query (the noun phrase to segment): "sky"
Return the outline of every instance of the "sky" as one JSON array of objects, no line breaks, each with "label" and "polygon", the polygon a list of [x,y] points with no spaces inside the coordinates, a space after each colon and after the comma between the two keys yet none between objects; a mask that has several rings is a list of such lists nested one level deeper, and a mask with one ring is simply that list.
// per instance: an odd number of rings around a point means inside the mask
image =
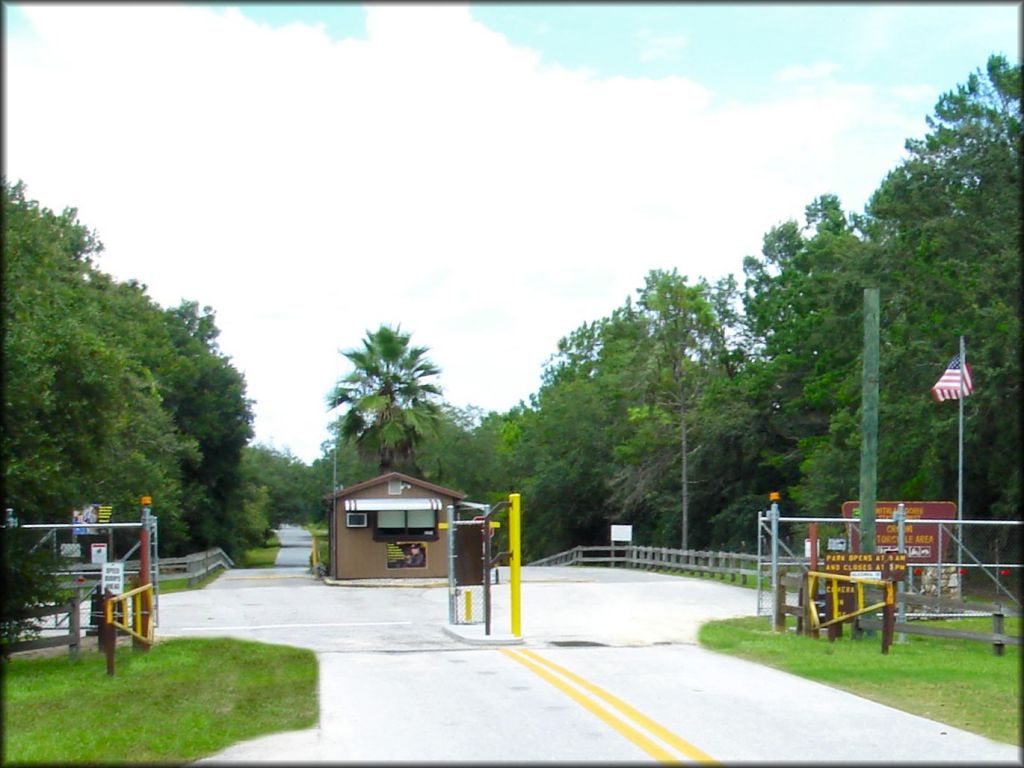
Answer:
[{"label": "sky", "polygon": [[472,5],[4,3],[4,176],[27,184],[27,196],[56,211],[72,206],[106,246],[95,265],[121,281],[138,280],[161,307],[193,300],[215,312],[220,350],[244,374],[255,417],[255,441],[311,463],[329,438],[326,396],[351,367],[342,354],[382,324],[400,325],[442,370],[438,381],[451,405],[504,412],[538,391],[544,363],[573,329],[608,315],[641,287],[650,269],[676,269],[692,281],[742,275],[743,257],[759,255],[764,234],[787,219],[803,222],[804,207],[821,194],[836,194],[847,212],[861,212],[885,175],[905,157],[905,140],[923,136],[937,100],[999,53],[1018,63],[1021,3],[868,4],[494,4]]}]

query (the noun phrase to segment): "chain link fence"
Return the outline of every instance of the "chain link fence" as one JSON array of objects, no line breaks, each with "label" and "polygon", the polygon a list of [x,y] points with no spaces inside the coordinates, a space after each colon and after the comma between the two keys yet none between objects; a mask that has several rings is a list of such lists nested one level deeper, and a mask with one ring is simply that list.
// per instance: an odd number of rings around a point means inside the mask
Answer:
[{"label": "chain link fence", "polygon": [[[899,541],[903,542],[902,550],[907,556],[905,591],[919,595],[1006,603],[1021,607],[1022,552],[1020,520],[959,520],[902,519],[896,514],[894,519],[876,519],[876,552],[900,551]],[[858,551],[859,520],[844,518],[797,518],[777,516],[773,522],[771,511],[758,512],[758,615],[770,615],[773,607],[773,573],[775,569],[808,571],[810,567],[809,536],[810,523],[817,523],[818,533],[817,557],[821,568],[829,552]],[[935,615],[939,609],[916,608],[913,615]],[[787,604],[796,605],[799,596],[789,591],[786,596]]]}]

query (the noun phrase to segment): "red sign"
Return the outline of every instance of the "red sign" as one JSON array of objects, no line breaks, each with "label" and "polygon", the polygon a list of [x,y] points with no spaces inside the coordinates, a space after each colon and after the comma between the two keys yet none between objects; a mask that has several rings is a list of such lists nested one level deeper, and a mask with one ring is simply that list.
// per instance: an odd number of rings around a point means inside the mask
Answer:
[{"label": "red sign", "polygon": [[[940,541],[942,557],[946,558],[951,540],[950,529],[942,531],[938,523],[920,523],[915,520],[956,520],[956,503],[943,501],[909,501],[905,502],[877,501],[876,506],[876,553],[898,552],[898,526],[892,519],[899,503],[903,503],[905,512],[904,537],[904,547],[908,563],[937,563]],[[842,515],[848,519],[859,518],[859,501],[847,501],[842,504]],[[853,551],[860,551],[859,526],[850,526]]]}]

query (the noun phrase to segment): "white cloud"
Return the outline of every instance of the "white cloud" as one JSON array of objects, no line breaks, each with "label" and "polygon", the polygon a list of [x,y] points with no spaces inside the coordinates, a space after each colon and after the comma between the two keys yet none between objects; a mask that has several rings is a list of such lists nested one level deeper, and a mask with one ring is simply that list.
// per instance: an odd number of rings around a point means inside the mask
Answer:
[{"label": "white cloud", "polygon": [[[214,306],[224,351],[245,374],[256,407],[258,436],[311,461],[326,433],[325,394],[346,368],[336,350],[357,346],[367,329],[398,321],[444,370],[442,384],[451,403],[504,410],[537,390],[541,366],[563,334],[609,313],[640,286],[648,269],[677,267],[692,278],[738,272],[743,255],[758,252],[764,231],[781,220],[798,216],[815,195],[838,190],[846,204],[861,204],[903,146],[897,111],[878,108],[875,92],[854,88],[809,88],[780,102],[721,105],[699,84],[682,78],[599,78],[588,72],[541,65],[538,53],[513,46],[458,6],[382,5],[367,9],[367,39],[332,42],[320,27],[260,25],[232,9],[216,12],[188,5],[38,5],[22,5],[43,43],[40,49],[7,40],[7,176],[26,180],[31,195],[50,207],[75,206],[108,247],[99,265],[121,279],[138,278],[164,306],[187,298]],[[884,124],[900,138],[890,144],[858,138]]]},{"label": "white cloud", "polygon": [[824,62],[820,61],[808,66],[800,65],[796,65],[788,67],[782,70],[777,74],[776,79],[781,82],[787,82],[809,80],[818,80],[831,77],[838,69],[838,65],[831,62]]},{"label": "white cloud", "polygon": [[645,63],[655,61],[661,61],[670,62],[679,60],[681,51],[689,44],[688,36],[682,34],[670,35],[659,34],[646,29],[637,32],[642,44],[640,60]]}]

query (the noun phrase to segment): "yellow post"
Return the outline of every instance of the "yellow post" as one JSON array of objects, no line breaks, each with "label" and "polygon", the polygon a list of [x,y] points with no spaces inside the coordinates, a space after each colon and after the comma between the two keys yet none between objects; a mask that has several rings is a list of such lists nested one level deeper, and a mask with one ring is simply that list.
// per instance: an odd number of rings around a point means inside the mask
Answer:
[{"label": "yellow post", "polygon": [[511,631],[514,636],[521,637],[521,508],[520,494],[514,493],[509,495],[509,534],[510,568],[511,622]]},{"label": "yellow post", "polygon": [[472,591],[468,589],[464,592],[465,612],[465,617],[467,622],[472,622]]}]

